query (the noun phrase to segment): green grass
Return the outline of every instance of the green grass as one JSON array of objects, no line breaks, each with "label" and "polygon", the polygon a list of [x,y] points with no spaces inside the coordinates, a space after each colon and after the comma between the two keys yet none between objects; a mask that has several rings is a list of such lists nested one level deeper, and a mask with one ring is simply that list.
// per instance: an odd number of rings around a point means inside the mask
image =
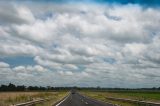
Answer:
[{"label": "green grass", "polygon": [[95,91],[97,92],[89,91],[81,91],[82,94],[83,92],[83,94],[96,99],[106,102],[111,102],[109,103],[117,104],[123,106],[141,106],[143,105],[136,104],[125,102],[118,101],[107,99],[105,98],[108,97],[122,98],[131,99],[140,100],[149,101],[156,102],[160,102],[160,92],[144,91],[109,91],[101,92]]},{"label": "green grass", "polygon": [[111,92],[107,92],[107,94],[113,97],[127,98],[139,100],[150,101],[156,102],[160,102],[160,92],[146,91],[109,91]]}]

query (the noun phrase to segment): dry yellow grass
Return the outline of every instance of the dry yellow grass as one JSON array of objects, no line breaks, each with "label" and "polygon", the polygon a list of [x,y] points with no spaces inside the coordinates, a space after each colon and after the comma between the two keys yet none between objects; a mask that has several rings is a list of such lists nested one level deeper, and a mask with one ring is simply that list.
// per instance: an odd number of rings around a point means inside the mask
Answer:
[{"label": "dry yellow grass", "polygon": [[33,96],[38,94],[38,92],[0,92],[0,101],[8,100],[10,98],[11,99],[24,95],[29,96]]},{"label": "dry yellow grass", "polygon": [[0,95],[0,106],[9,106],[9,105],[18,103],[25,102],[35,99],[40,98],[49,98],[57,95],[59,93],[57,92],[1,92]]},{"label": "dry yellow grass", "polygon": [[58,93],[51,97],[52,98],[48,101],[40,104],[34,105],[37,106],[51,106],[57,102],[58,101],[65,97],[68,93],[66,92],[60,92]]}]

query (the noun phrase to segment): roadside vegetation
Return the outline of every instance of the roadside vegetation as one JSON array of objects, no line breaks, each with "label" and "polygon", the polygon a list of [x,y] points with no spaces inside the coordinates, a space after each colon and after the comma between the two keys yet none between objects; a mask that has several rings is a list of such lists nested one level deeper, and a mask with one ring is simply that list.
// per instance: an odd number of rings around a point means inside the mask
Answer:
[{"label": "roadside vegetation", "polygon": [[134,91],[129,90],[125,91],[126,90],[118,90],[102,91],[91,91],[85,90],[87,91],[81,91],[81,93],[92,98],[106,102],[110,102],[110,103],[119,105],[124,106],[142,106],[144,105],[137,104],[126,102],[119,101],[107,99],[106,97],[122,98],[129,99],[139,100],[144,101],[159,102],[160,102],[160,92],[158,91],[149,91],[133,90]]},{"label": "roadside vegetation", "polygon": [[36,106],[50,106],[60,100],[69,93],[66,92],[69,91],[72,89],[78,90],[81,93],[92,98],[106,102],[109,102],[113,104],[117,104],[123,106],[142,106],[138,104],[136,104],[125,102],[120,102],[122,101],[108,99],[107,97],[120,98],[136,100],[142,101],[155,102],[159,102],[160,104],[160,87],[156,88],[143,88],[135,89],[117,88],[109,88],[91,87],[54,87],[46,86],[48,87],[35,86],[31,86],[17,85],[19,86],[9,83],[11,84],[5,85],[0,85],[0,106],[8,106],[14,104],[26,102],[38,99],[43,99],[50,98],[49,100],[44,102],[44,103],[37,104]]},{"label": "roadside vegetation", "polygon": [[63,91],[61,91],[56,94],[50,97],[52,98],[48,101],[35,105],[36,106],[51,106],[56,103],[63,99],[68,93]]},{"label": "roadside vegetation", "polygon": [[51,106],[51,104],[53,104],[62,98],[66,95],[66,92],[65,91],[61,92],[63,91],[59,92],[0,92],[0,106],[9,106],[13,104],[21,103],[26,102],[33,100],[40,99],[50,98],[50,100],[45,102],[45,104],[39,105],[36,106]]}]

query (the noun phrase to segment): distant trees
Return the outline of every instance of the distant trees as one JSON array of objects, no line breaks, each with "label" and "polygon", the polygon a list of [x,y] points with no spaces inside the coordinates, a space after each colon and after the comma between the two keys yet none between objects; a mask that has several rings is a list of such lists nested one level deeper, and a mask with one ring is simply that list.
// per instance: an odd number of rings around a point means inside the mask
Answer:
[{"label": "distant trees", "polygon": [[71,87],[53,87],[49,86],[45,87],[37,86],[29,86],[27,87],[23,85],[19,85],[17,86],[11,83],[7,84],[9,85],[1,85],[0,87],[0,91],[51,91],[56,90],[54,91],[63,90],[69,90],[73,89],[82,90],[87,90],[98,91],[96,90],[101,91],[107,91],[105,90],[110,91],[127,91],[134,90],[132,91],[140,90],[144,91],[145,90],[152,90],[150,91],[160,90],[160,86],[159,88],[154,87],[152,88],[139,88],[135,89],[127,88],[102,88],[98,86],[96,87],[75,87],[77,86]]},{"label": "distant trees", "polygon": [[15,85],[10,83],[9,85],[1,85],[0,87],[0,91],[23,91],[27,88],[23,85],[21,86],[15,86]]},{"label": "distant trees", "polygon": [[45,87],[39,86],[29,86],[27,87],[23,85],[19,85],[17,86],[11,83],[7,84],[9,85],[1,85],[0,87],[0,91],[46,91],[57,90],[55,91],[60,90],[69,90],[73,88],[74,87],[53,87],[49,86]]}]

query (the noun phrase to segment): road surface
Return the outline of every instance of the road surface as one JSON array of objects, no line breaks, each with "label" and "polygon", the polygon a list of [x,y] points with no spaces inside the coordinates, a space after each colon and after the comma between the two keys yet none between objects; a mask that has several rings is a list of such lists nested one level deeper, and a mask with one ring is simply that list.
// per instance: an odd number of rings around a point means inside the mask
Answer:
[{"label": "road surface", "polygon": [[109,104],[107,104],[103,102],[98,101],[84,96],[76,92],[77,93],[72,94],[74,93],[71,93],[64,99],[56,105],[54,106],[114,106],[114,105],[107,103]]}]

